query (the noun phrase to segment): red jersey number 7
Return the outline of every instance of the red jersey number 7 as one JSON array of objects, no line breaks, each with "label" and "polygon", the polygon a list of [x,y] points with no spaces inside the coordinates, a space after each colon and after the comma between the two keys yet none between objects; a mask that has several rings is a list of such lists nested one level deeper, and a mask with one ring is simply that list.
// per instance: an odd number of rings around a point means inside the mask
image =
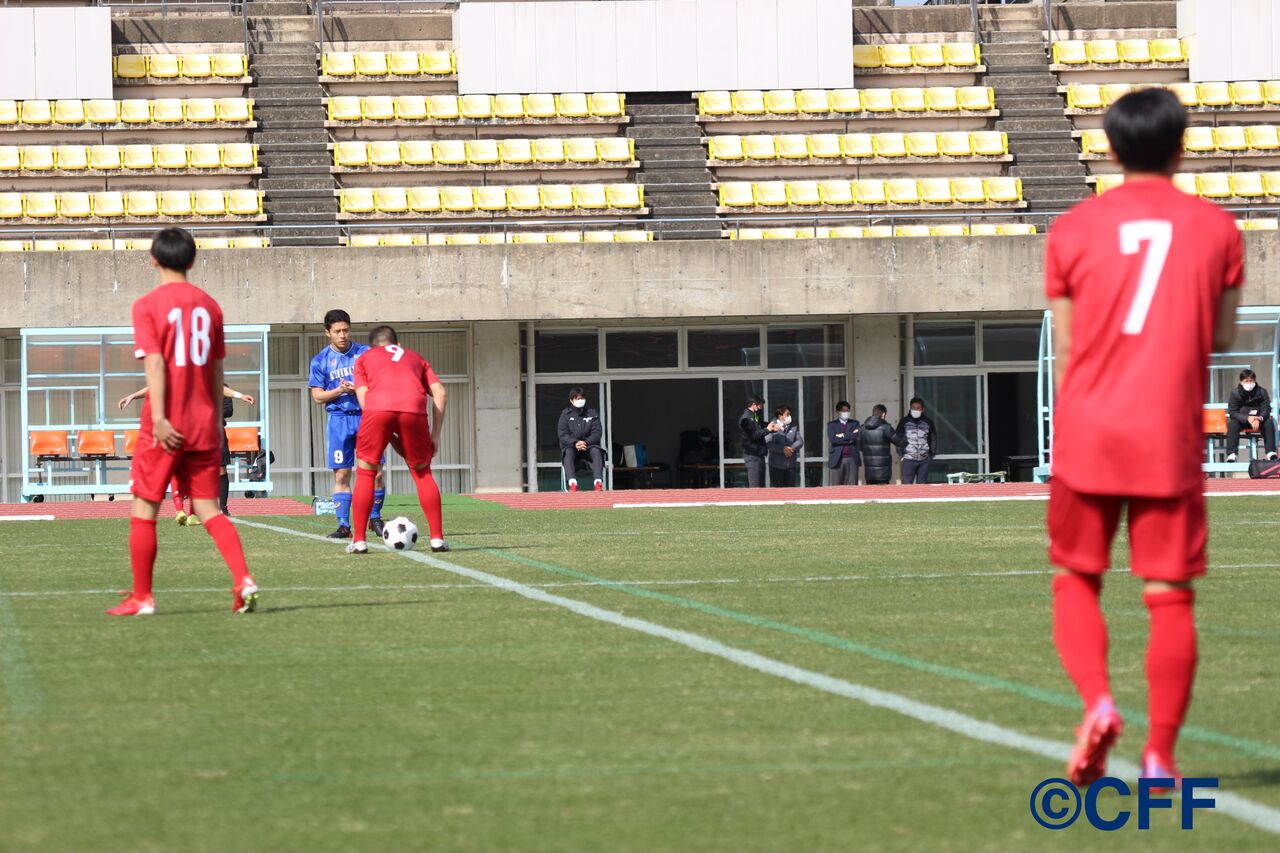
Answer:
[{"label": "red jersey number 7", "polygon": [[1165,266],[1172,240],[1172,223],[1164,220],[1140,220],[1123,223],[1120,227],[1119,232],[1122,254],[1127,255],[1139,254],[1143,249],[1142,243],[1147,243],[1147,251],[1142,263],[1137,288],[1124,322],[1122,330],[1125,335],[1138,335],[1142,333],[1161,277]]}]

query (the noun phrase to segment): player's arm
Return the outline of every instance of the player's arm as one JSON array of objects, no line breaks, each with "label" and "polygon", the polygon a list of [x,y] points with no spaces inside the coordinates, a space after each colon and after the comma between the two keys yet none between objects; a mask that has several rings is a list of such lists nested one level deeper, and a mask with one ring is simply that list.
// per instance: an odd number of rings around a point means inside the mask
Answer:
[{"label": "player's arm", "polygon": [[118,409],[122,410],[126,408],[135,400],[147,396],[148,388],[144,387],[127,395],[119,400],[117,404]]},{"label": "player's arm", "polygon": [[156,353],[145,355],[144,364],[148,395],[151,401],[153,436],[166,450],[173,452],[181,449],[185,438],[173,426],[165,415],[167,389],[166,384],[166,369],[163,355]]},{"label": "player's arm", "polygon": [[436,381],[431,384],[428,389],[432,403],[431,432],[432,444],[438,448],[447,404],[447,391],[443,383]]},{"label": "player's arm", "polygon": [[226,398],[238,399],[242,400],[249,405],[253,405],[255,401],[253,396],[249,394],[244,394],[232,388],[229,385],[223,384],[223,396]]},{"label": "player's arm", "polygon": [[1216,353],[1228,350],[1233,344],[1236,336],[1237,324],[1237,315],[1241,300],[1241,290],[1236,286],[1223,291],[1219,303],[1219,311],[1213,337],[1213,349]]},{"label": "player's arm", "polygon": [[365,405],[365,401],[368,389],[368,385],[361,385],[356,387],[355,392],[361,409],[364,409]]},{"label": "player's arm", "polygon": [[1059,388],[1067,370],[1072,340],[1072,319],[1073,305],[1070,297],[1058,297],[1049,301],[1052,318],[1054,369],[1054,388]]}]

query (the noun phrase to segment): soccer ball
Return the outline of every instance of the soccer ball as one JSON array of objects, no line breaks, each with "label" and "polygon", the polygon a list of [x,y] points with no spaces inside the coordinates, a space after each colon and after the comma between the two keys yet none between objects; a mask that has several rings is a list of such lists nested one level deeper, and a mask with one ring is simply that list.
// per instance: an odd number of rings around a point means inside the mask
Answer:
[{"label": "soccer ball", "polygon": [[410,520],[404,517],[398,517],[385,523],[382,535],[384,542],[388,548],[395,550],[412,550],[417,544],[419,537],[418,529]]}]

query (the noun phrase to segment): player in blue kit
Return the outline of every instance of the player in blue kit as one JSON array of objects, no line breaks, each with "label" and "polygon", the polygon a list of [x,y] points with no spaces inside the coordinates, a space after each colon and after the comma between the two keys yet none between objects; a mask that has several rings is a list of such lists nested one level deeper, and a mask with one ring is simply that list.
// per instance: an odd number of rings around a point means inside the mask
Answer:
[{"label": "player in blue kit", "polygon": [[[350,518],[351,498],[351,471],[355,463],[355,444],[362,413],[352,382],[355,362],[369,347],[351,340],[351,322],[348,313],[340,309],[332,309],[324,316],[325,334],[330,344],[311,360],[309,384],[313,401],[324,405],[327,413],[326,438],[326,463],[334,472],[334,499],[338,526],[327,538],[342,539],[351,538]],[[380,511],[385,497],[383,474],[379,469],[375,486],[374,499],[369,526],[380,538],[383,527]]]}]

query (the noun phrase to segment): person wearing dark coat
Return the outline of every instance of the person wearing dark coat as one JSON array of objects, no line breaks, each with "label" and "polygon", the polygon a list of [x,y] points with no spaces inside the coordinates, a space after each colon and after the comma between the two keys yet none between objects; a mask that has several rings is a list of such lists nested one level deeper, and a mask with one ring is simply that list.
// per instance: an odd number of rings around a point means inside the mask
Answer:
[{"label": "person wearing dark coat", "polygon": [[872,415],[861,423],[858,446],[866,483],[870,485],[889,484],[892,474],[892,456],[890,448],[899,444],[894,428],[886,420],[887,410],[884,405],[878,404],[872,409]]},{"label": "person wearing dark coat", "polygon": [[922,398],[916,397],[910,401],[908,416],[902,419],[897,428],[897,442],[902,459],[902,483],[907,484],[927,484],[930,463],[936,454],[937,444],[937,431],[933,421],[924,414],[924,404]]},{"label": "person wearing dark coat", "polygon": [[804,444],[799,425],[794,422],[793,414],[789,405],[776,408],[775,418],[770,425],[771,433],[767,438],[770,485],[774,487],[793,487],[797,485],[800,471],[800,459],[799,454]]},{"label": "person wearing dark coat", "polygon": [[748,478],[748,488],[762,488],[765,484],[765,461],[767,453],[766,439],[774,430],[772,423],[766,426],[763,415],[764,401],[759,395],[752,395],[748,399],[746,408],[739,421],[743,456]]},{"label": "person wearing dark coat", "polygon": [[557,428],[563,459],[564,472],[569,491],[578,491],[577,468],[579,459],[585,457],[591,465],[595,491],[603,491],[603,479],[604,451],[601,445],[602,437],[602,425],[597,411],[587,407],[583,388],[573,387],[569,394],[570,405],[561,412]]},{"label": "person wearing dark coat", "polygon": [[850,418],[851,410],[850,402],[841,400],[837,404],[837,419],[827,423],[827,434],[829,450],[828,467],[831,471],[830,482],[831,486],[850,485],[858,485],[858,469],[860,462],[858,445],[859,441],[860,425],[858,421]]},{"label": "person wearing dark coat", "polygon": [[1277,459],[1275,424],[1271,416],[1271,402],[1267,390],[1257,384],[1256,374],[1251,368],[1240,371],[1240,383],[1229,395],[1227,414],[1227,462],[1236,462],[1241,431],[1247,429],[1261,430],[1268,460]]}]

